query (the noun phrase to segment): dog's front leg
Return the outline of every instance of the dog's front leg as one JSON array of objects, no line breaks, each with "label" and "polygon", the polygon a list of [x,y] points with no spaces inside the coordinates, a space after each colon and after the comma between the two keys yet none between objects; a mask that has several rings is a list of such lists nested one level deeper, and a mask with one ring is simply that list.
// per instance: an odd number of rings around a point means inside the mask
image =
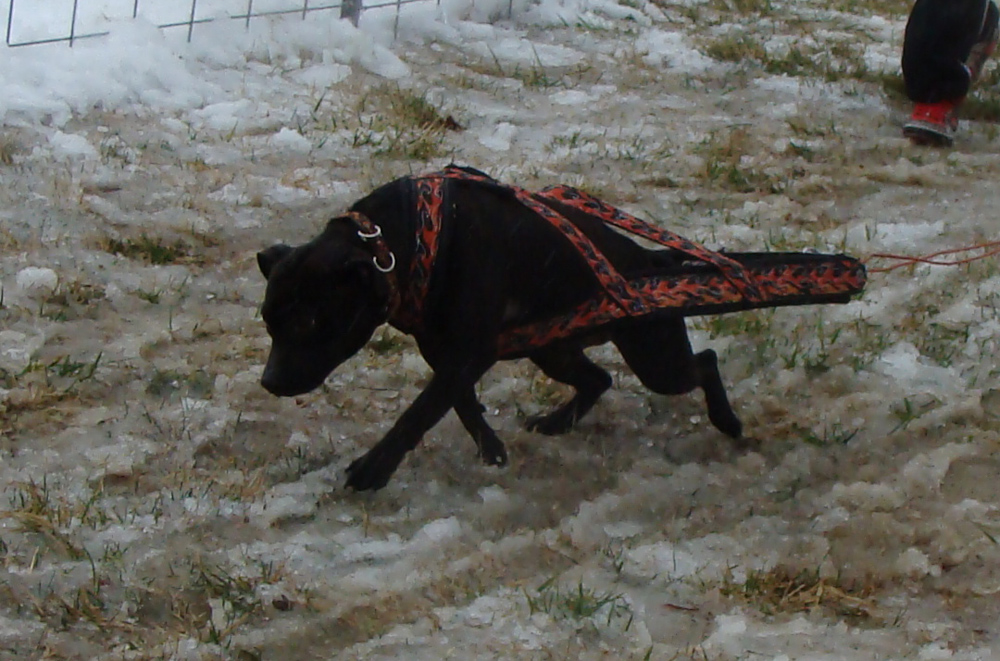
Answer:
[{"label": "dog's front leg", "polygon": [[347,470],[348,475],[347,486],[356,490],[376,490],[384,487],[407,453],[417,446],[425,433],[439,421],[458,401],[457,393],[472,392],[475,383],[487,368],[473,370],[435,372],[430,382],[384,437],[364,455],[350,464]]},{"label": "dog's front leg", "polygon": [[504,444],[485,420],[483,416],[484,407],[477,399],[473,387],[459,393],[455,403],[455,410],[463,425],[475,442],[478,449],[479,455],[485,464],[495,466],[503,466],[507,464],[508,458]]}]

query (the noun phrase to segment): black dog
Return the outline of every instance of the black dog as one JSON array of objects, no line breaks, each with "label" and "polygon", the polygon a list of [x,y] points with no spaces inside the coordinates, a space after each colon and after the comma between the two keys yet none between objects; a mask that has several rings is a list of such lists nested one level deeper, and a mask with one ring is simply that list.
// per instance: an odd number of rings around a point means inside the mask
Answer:
[{"label": "black dog", "polygon": [[[612,341],[643,384],[659,394],[681,394],[702,388],[712,425],[733,438],[741,438],[741,424],[727,400],[713,350],[693,354],[683,317],[651,314],[614,320],[543,344],[503,354],[497,344],[506,331],[569,312],[601,291],[599,279],[572,242],[508,188],[473,170],[449,168],[450,176],[430,181],[438,187],[424,195],[419,188],[429,180],[407,177],[382,186],[352,206],[348,214],[330,221],[321,235],[298,248],[279,244],[258,253],[258,264],[268,283],[262,313],[272,344],[261,384],[274,395],[293,396],[313,390],[341,363],[360,350],[386,321],[413,335],[434,376],[383,439],[348,467],[348,486],[358,490],[381,488],[420,438],[453,407],[487,465],[503,465],[508,461],[504,445],[485,421],[473,387],[497,360],[527,356],[551,378],[573,386],[576,396],[552,412],[528,420],[527,428],[546,434],[563,433],[589,411],[613,379],[584,355],[584,347]],[[544,203],[573,224],[626,279],[677,265],[680,258],[675,250],[647,250],[578,208],[550,201]],[[435,237],[422,239],[433,206],[443,214]],[[434,244],[433,255],[427,256],[427,243]]]}]

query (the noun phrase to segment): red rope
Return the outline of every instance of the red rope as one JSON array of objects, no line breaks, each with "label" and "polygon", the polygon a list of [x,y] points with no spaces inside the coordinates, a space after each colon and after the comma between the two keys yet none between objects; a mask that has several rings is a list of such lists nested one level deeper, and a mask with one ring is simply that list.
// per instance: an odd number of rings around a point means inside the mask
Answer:
[{"label": "red rope", "polygon": [[[900,262],[891,266],[867,269],[870,273],[887,272],[907,266],[911,266],[919,263],[946,266],[953,266],[965,264],[1000,254],[1000,240],[963,247],[943,250],[920,256],[911,256],[886,253],[874,253],[864,260],[865,264],[871,259],[884,259],[895,260]],[[982,254],[955,260],[940,260],[935,258],[947,255],[969,252],[975,250],[985,250]]]}]

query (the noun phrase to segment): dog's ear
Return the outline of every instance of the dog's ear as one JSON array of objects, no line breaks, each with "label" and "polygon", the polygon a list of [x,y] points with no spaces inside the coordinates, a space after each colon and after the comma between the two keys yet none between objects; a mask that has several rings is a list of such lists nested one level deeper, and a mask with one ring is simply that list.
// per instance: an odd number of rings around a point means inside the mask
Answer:
[{"label": "dog's ear", "polygon": [[346,256],[341,256],[331,270],[331,277],[337,282],[355,288],[373,295],[380,300],[388,295],[388,286],[386,278],[377,270],[371,254],[366,251],[355,250]]},{"label": "dog's ear", "polygon": [[293,250],[292,247],[284,244],[276,244],[268,248],[257,253],[257,261],[260,271],[267,280],[274,266],[281,261]]}]

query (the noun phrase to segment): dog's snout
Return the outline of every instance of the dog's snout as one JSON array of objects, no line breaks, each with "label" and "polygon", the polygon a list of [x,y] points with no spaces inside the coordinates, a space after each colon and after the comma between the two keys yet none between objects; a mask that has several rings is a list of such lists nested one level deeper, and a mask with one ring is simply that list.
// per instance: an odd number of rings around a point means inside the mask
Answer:
[{"label": "dog's snout", "polygon": [[290,397],[304,394],[318,387],[322,382],[327,372],[305,369],[300,361],[290,363],[280,357],[275,357],[273,350],[266,364],[260,379],[261,386],[273,395],[284,397]]},{"label": "dog's snout", "polygon": [[260,381],[261,386],[269,392],[273,394],[280,394],[276,391],[277,387],[277,382],[272,373],[267,370],[265,370],[262,375]]},{"label": "dog's snout", "polygon": [[288,397],[298,395],[309,390],[301,387],[296,387],[279,379],[265,371],[260,382],[262,386],[271,394],[281,397]]},{"label": "dog's snout", "polygon": [[276,368],[274,357],[269,357],[260,379],[261,386],[270,393],[277,396],[289,396],[289,390],[287,380],[281,377],[280,370]]}]

